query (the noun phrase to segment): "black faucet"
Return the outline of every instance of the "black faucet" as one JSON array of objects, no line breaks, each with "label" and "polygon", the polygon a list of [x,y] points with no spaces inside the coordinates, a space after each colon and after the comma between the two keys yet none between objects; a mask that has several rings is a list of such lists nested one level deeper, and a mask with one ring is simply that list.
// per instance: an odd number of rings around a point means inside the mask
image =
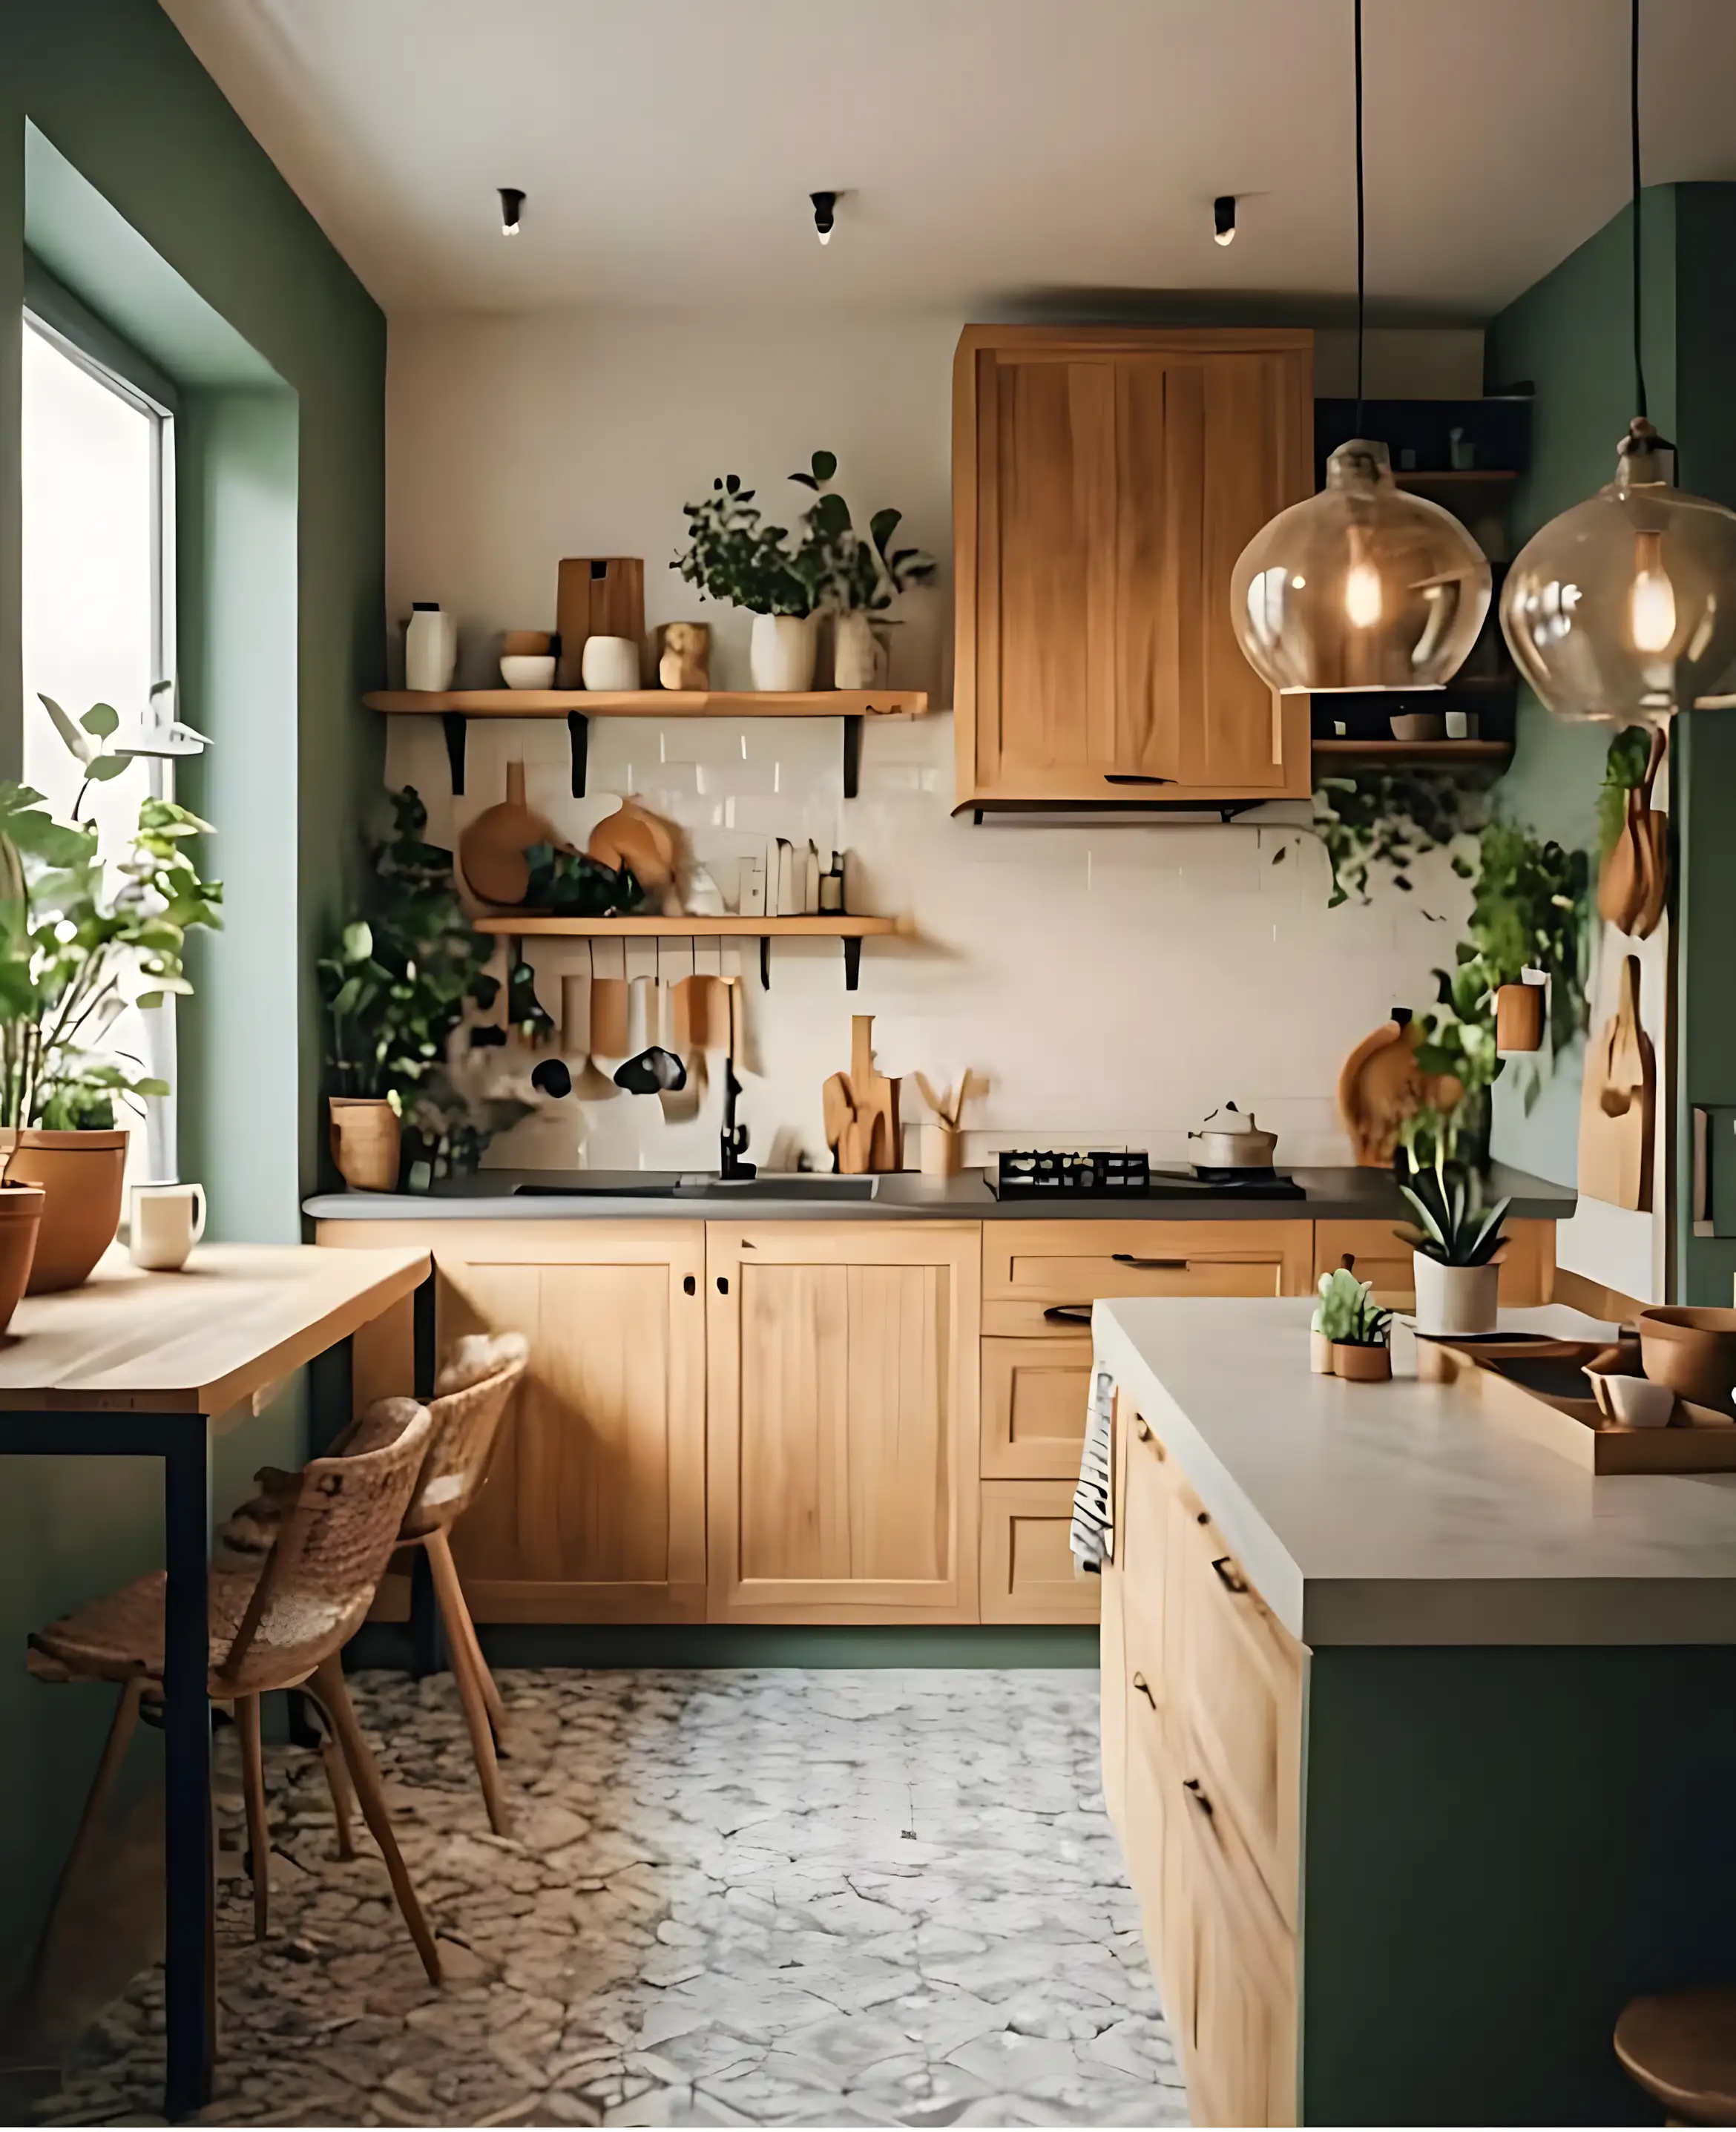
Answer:
[{"label": "black faucet", "polygon": [[733,1057],[725,1059],[724,1116],[720,1142],[720,1178],[726,1182],[751,1179],[757,1173],[757,1165],[742,1160],[750,1138],[748,1125],[736,1123],[736,1102],[743,1089],[733,1068]]}]

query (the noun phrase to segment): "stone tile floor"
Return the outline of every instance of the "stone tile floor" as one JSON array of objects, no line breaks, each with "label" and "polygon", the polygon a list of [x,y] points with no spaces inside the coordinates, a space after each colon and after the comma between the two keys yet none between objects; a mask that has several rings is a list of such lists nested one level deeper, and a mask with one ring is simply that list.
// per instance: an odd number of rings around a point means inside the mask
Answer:
[{"label": "stone tile floor", "polygon": [[[377,1851],[340,1864],[318,1757],[289,1747],[272,1754],[272,1936],[256,1945],[227,1762],[219,1928],[223,2048],[211,2121],[230,2125],[1185,2125],[1185,2096],[1099,1787],[1096,1675],[1080,1671],[506,1672],[517,1840],[489,1835],[450,1678],[356,1677],[358,1708],[379,1754],[402,1846],[447,1957],[445,1990],[428,1987],[393,1905]],[[99,2017],[38,2119],[60,2124],[147,2120],[161,2106],[161,1990],[151,1971]]]}]

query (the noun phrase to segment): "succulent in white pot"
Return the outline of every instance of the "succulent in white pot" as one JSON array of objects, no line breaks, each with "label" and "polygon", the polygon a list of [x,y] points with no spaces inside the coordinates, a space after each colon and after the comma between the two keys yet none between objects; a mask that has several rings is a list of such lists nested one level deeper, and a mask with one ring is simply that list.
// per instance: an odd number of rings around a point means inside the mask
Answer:
[{"label": "succulent in white pot", "polygon": [[1425,1337],[1463,1337],[1493,1332],[1498,1323],[1498,1253],[1506,1240],[1501,1227],[1511,1199],[1485,1207],[1480,1179],[1475,1172],[1453,1174],[1438,1152],[1434,1167],[1426,1171],[1413,1165],[1412,1181],[1399,1188],[1418,1218],[1395,1232],[1412,1246],[1416,1290],[1416,1330]]}]

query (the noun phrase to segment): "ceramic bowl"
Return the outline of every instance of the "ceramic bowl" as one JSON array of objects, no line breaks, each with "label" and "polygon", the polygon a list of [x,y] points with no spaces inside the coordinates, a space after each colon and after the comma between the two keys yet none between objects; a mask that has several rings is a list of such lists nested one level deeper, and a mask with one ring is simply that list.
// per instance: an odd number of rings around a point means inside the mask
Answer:
[{"label": "ceramic bowl", "polygon": [[1647,1377],[1693,1402],[1728,1410],[1736,1379],[1736,1308],[1679,1306],[1643,1309],[1637,1317],[1642,1365]]},{"label": "ceramic bowl", "polygon": [[557,661],[552,655],[504,655],[499,661],[502,676],[508,688],[518,689],[548,689],[553,687]]},{"label": "ceramic bowl", "polygon": [[1585,1372],[1599,1408],[1610,1419],[1626,1427],[1642,1429],[1661,1428],[1669,1425],[1676,1404],[1676,1394],[1666,1384],[1653,1382],[1645,1377],[1598,1370],[1588,1366]]},{"label": "ceramic bowl", "polygon": [[1444,737],[1445,731],[1445,717],[1439,712],[1396,713],[1389,720],[1393,737],[1398,741],[1413,742],[1437,740]]}]

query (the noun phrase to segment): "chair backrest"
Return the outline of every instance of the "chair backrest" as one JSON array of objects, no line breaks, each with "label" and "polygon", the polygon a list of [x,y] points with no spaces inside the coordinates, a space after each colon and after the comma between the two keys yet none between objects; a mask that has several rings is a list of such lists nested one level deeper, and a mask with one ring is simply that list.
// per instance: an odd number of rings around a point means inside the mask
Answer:
[{"label": "chair backrest", "polygon": [[435,1380],[436,1395],[429,1405],[432,1432],[421,1477],[404,1522],[403,1538],[411,1539],[452,1525],[469,1506],[485,1477],[494,1441],[508,1402],[527,1366],[528,1342],[522,1333],[468,1336],[457,1342]]},{"label": "chair backrest", "polygon": [[342,1648],[363,1621],[394,1548],[426,1455],[433,1424],[427,1409],[411,1400],[393,1400],[369,1409],[369,1448],[310,1461],[302,1472],[296,1495],[288,1504],[239,1630],[216,1675],[237,1694],[257,1693],[303,1678],[327,1655]]}]

